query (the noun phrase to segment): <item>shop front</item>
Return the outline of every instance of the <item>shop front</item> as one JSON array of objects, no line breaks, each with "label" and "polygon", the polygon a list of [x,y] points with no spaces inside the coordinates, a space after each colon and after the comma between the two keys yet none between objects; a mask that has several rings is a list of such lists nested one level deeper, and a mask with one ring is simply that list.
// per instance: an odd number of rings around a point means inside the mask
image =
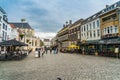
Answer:
[{"label": "shop front", "polygon": [[113,57],[118,57],[119,59],[120,55],[119,57],[120,49],[120,38],[117,38],[113,39],[108,39],[102,40],[99,42],[99,46],[100,48],[98,52],[100,56],[104,56]]}]

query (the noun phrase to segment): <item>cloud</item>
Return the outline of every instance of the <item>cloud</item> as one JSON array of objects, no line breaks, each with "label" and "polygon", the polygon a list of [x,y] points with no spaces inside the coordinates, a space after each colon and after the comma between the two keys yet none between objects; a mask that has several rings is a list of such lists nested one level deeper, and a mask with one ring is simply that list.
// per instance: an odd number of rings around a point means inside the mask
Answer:
[{"label": "cloud", "polygon": [[47,33],[45,32],[37,32],[34,34],[38,37],[40,37],[40,39],[50,39],[56,36],[56,33],[52,32]]},{"label": "cloud", "polygon": [[8,16],[10,22],[19,22],[21,18],[26,18],[27,22],[28,21],[32,28],[33,28],[38,32],[36,33],[40,35],[38,36],[42,36],[44,32],[44,37],[46,33],[46,35],[49,35],[49,33],[54,34],[58,31],[67,20],[73,20],[73,22],[81,18],[85,18],[89,17],[94,14],[103,9],[103,7],[104,9],[106,4],[112,4],[120,0],[86,0],[88,1],[82,0],[49,0],[0,0],[0,4],[3,8],[7,12]]}]

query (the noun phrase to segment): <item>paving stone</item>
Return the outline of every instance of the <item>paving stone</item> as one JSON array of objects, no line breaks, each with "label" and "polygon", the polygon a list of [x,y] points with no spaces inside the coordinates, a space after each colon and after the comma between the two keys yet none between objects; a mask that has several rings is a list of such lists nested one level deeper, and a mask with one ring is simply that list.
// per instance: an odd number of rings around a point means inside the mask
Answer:
[{"label": "paving stone", "polygon": [[34,57],[34,53],[31,53],[28,57],[23,60],[17,61],[0,61],[0,80],[55,80],[59,79],[64,80],[120,80],[120,59],[107,57],[99,57],[87,55],[73,54],[64,53],[54,54],[45,54],[43,57],[37,58]]}]

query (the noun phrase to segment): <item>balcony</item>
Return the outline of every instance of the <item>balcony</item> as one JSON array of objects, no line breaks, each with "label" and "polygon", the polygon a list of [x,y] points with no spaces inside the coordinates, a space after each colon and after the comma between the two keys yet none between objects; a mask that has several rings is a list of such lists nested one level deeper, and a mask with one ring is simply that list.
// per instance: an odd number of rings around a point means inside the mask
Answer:
[{"label": "balcony", "polygon": [[119,33],[114,33],[116,34],[108,34],[101,36],[102,39],[113,38],[120,36],[119,35]]},{"label": "balcony", "polygon": [[68,40],[68,35],[65,35],[58,38],[59,41],[63,41]]}]

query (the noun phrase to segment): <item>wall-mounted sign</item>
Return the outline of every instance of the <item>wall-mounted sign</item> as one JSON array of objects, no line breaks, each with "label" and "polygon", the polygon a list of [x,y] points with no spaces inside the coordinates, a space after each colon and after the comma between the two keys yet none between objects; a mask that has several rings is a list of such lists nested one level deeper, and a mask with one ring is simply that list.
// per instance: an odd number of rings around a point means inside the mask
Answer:
[{"label": "wall-mounted sign", "polygon": [[115,53],[118,53],[119,52],[119,48],[115,48]]}]

